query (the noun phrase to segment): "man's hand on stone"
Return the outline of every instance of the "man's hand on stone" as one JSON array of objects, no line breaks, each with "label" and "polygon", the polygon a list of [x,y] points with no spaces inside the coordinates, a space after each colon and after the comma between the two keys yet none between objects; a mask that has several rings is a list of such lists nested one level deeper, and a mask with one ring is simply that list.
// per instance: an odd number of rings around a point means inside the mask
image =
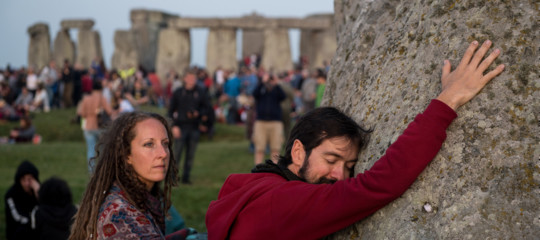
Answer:
[{"label": "man's hand on stone", "polygon": [[497,67],[493,70],[484,75],[484,72],[499,55],[501,50],[496,49],[487,57],[482,61],[483,58],[492,44],[490,40],[486,40],[477,51],[478,43],[477,41],[473,41],[465,53],[461,61],[455,70],[451,72],[451,65],[449,61],[445,60],[442,72],[442,76],[441,80],[442,84],[442,91],[437,99],[443,102],[453,109],[455,110],[472,99],[488,82],[504,70],[504,65],[502,64]]}]

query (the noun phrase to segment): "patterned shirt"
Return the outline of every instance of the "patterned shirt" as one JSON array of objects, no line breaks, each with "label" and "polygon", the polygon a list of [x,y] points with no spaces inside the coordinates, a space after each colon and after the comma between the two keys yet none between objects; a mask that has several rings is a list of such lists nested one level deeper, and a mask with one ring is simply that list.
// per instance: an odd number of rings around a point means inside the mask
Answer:
[{"label": "patterned shirt", "polygon": [[164,221],[155,221],[150,211],[164,220],[164,216],[161,210],[162,203],[155,197],[150,194],[147,196],[148,201],[149,211],[142,212],[131,203],[127,199],[125,192],[115,183],[114,183],[100,208],[97,229],[98,239],[165,239],[163,234],[165,228]]}]

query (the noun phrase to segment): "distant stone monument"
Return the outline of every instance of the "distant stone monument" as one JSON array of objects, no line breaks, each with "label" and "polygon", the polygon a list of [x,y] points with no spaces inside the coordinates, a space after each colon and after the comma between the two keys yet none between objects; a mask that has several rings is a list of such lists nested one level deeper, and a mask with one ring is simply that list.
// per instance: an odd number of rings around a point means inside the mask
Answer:
[{"label": "distant stone monument", "polygon": [[137,67],[138,65],[139,54],[138,49],[136,45],[135,39],[135,35],[131,31],[123,30],[116,30],[114,36],[114,41],[115,47],[111,62],[111,68],[119,70],[122,69],[127,69],[133,67]]},{"label": "distant stone monument", "polygon": [[446,1],[336,0],[335,5],[338,40],[338,48],[330,70],[323,105],[337,106],[363,124],[375,129],[367,149],[360,155],[356,168],[357,173],[369,169],[406,127],[441,91],[440,77],[443,60],[448,58],[455,69],[470,41],[491,39],[495,48],[500,48],[502,53],[495,63],[506,63],[506,69],[482,90],[478,96],[458,110],[458,117],[447,131],[447,139],[439,153],[404,195],[362,221],[333,235],[329,239],[537,239],[540,235],[540,105],[539,11],[537,4],[532,1]]},{"label": "distant stone monument", "polygon": [[33,66],[36,72],[42,68],[47,65],[51,58],[50,38],[49,29],[48,25],[44,23],[36,23],[28,28],[28,34],[30,35],[30,39],[28,51],[28,66]]},{"label": "distant stone monument", "polygon": [[167,27],[167,23],[169,19],[179,18],[178,16],[159,11],[140,9],[135,9],[131,11],[130,16],[132,26],[130,30],[134,36],[134,40],[137,51],[138,60],[138,64],[142,66],[147,70],[151,70],[155,69],[157,51],[158,53],[159,32],[163,29]]},{"label": "distant stone monument", "polygon": [[[54,59],[60,67],[66,58],[71,64],[78,63],[88,69],[91,65],[92,61],[103,58],[100,36],[98,32],[91,29],[94,25],[94,21],[89,19],[70,19],[61,21],[61,28],[57,34],[54,43]],[[74,28],[78,30],[77,45],[75,46],[69,35],[69,30]]]},{"label": "distant stone monument", "polygon": [[53,57],[58,66],[63,66],[63,61],[68,60],[72,65],[75,60],[76,48],[75,44],[71,39],[69,33],[69,29],[63,27],[57,34],[54,41],[53,52]]},{"label": "distant stone monument", "polygon": [[220,27],[218,28],[210,28],[207,43],[207,48],[206,67],[209,72],[212,73],[220,66],[224,69],[228,69],[237,70],[236,33],[236,28],[224,28]]},{"label": "distant stone monument", "polygon": [[190,63],[190,34],[189,30],[173,29],[165,29],[160,32],[159,39],[156,63],[156,71],[161,80],[162,83],[165,83],[167,74],[172,70],[181,76],[186,68],[188,68]]},{"label": "distant stone monument", "polygon": [[[321,68],[323,67],[323,63],[325,60],[329,64],[333,57],[337,48],[336,32],[335,29],[334,24],[331,24],[329,28],[321,29],[305,29],[301,31],[300,56],[305,57],[308,61],[309,67],[310,69]],[[307,19],[327,19],[333,22],[334,14],[320,14],[318,15],[312,15],[305,18]]]}]

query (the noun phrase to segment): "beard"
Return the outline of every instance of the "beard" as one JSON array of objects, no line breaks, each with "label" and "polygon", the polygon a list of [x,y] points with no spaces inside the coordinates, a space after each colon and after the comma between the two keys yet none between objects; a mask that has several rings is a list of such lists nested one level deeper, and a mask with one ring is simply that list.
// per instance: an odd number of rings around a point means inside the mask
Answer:
[{"label": "beard", "polygon": [[299,170],[298,173],[300,178],[304,179],[304,181],[305,181],[312,184],[332,184],[336,182],[336,180],[329,179],[325,177],[321,177],[317,179],[313,179],[309,176],[310,174],[310,169],[309,160],[309,156],[305,156],[307,157],[305,158],[302,166]]}]

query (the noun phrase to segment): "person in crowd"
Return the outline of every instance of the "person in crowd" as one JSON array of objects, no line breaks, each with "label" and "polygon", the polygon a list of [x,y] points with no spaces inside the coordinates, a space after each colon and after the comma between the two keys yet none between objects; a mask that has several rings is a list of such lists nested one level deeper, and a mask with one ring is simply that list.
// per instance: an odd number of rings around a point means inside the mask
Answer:
[{"label": "person in crowd", "polygon": [[39,83],[32,103],[29,109],[32,112],[40,111],[49,112],[50,108],[49,99],[47,92],[45,88],[44,83]]},{"label": "person in crowd", "polygon": [[284,73],[279,76],[278,80],[278,84],[281,88],[285,94],[286,98],[282,101],[280,105],[281,107],[281,115],[282,115],[281,119],[283,123],[284,135],[284,139],[288,139],[290,130],[291,128],[291,114],[294,101],[295,93],[295,91],[291,84],[285,80],[287,76],[287,73]]},{"label": "person in crowd", "polygon": [[114,95],[112,101],[112,105],[111,105],[116,114],[120,114],[128,112],[132,112],[136,110],[135,109],[128,99],[125,96],[123,89],[120,87],[115,90]]},{"label": "person in crowd", "polygon": [[19,121],[20,125],[19,126],[12,129],[9,136],[8,142],[13,143],[25,143],[32,142],[36,132],[35,126],[32,123],[30,117],[26,116],[22,116]]},{"label": "person in crowd", "polygon": [[96,144],[102,131],[98,125],[98,113],[101,111],[105,111],[107,115],[112,117],[112,109],[105,99],[102,94],[102,83],[99,81],[93,81],[93,89],[91,94],[85,96],[80,104],[77,109],[77,113],[83,120],[82,126],[87,147],[87,164],[89,173],[92,174],[95,165],[95,161],[93,159],[95,155],[95,150]]},{"label": "person in crowd", "polygon": [[150,101],[150,97],[149,97],[146,85],[143,78],[142,79],[142,74],[138,73],[137,75],[141,75],[135,81],[132,89],[130,92],[126,93],[126,97],[130,102],[133,106],[138,106],[146,104]]},{"label": "person in crowd", "polygon": [[253,93],[256,106],[256,120],[254,124],[253,140],[255,147],[254,161],[256,165],[262,163],[264,158],[264,153],[268,144],[270,146],[271,154],[271,158],[276,161],[283,143],[283,132],[282,111],[280,104],[287,97],[278,83],[278,81],[272,76],[267,73],[262,76],[261,83],[256,87]]},{"label": "person in crowd", "polygon": [[18,113],[20,115],[27,115],[28,112],[33,102],[33,97],[32,95],[28,90],[26,86],[22,86],[21,91],[21,92],[15,101],[13,105],[15,109]]},{"label": "person in crowd", "polygon": [[239,117],[237,112],[238,110],[238,105],[237,98],[241,91],[241,87],[242,87],[240,79],[232,70],[230,71],[226,71],[225,76],[227,76],[227,79],[223,87],[223,90],[226,95],[229,102],[229,107],[227,117],[227,124],[234,124],[239,121]]},{"label": "person in crowd", "polygon": [[26,160],[24,160],[18,167],[14,179],[14,184],[10,187],[5,196],[5,203],[6,235],[6,240],[25,239],[34,239],[34,233],[31,228],[30,214],[38,202],[37,198],[40,187],[39,178],[39,172],[34,164]]},{"label": "person in crowd", "polygon": [[74,66],[72,73],[73,89],[71,96],[67,96],[72,99],[73,104],[78,105],[82,99],[83,97],[83,92],[84,94],[87,86],[89,90],[85,93],[90,93],[91,91],[91,86],[92,84],[85,85],[82,83],[87,82],[87,76],[91,81],[93,78],[94,74],[90,73],[89,75],[89,70],[85,69],[85,67],[81,64],[77,62]]},{"label": "person in crowd", "polygon": [[45,88],[49,99],[48,100],[51,106],[59,107],[60,105],[58,90],[59,86],[58,81],[58,72],[56,68],[56,62],[52,59],[47,67],[46,65],[42,70],[40,74],[40,81],[45,84]]},{"label": "person in crowd", "polygon": [[322,99],[324,94],[326,83],[326,75],[323,69],[317,69],[317,75],[316,79],[317,85],[316,94],[315,107],[319,107],[321,104]]},{"label": "person in crowd", "polygon": [[165,225],[165,215],[171,204],[171,188],[177,185],[177,169],[172,152],[172,135],[167,120],[158,114],[139,112],[133,112],[120,115],[105,132],[100,144],[103,148],[96,157],[98,161],[95,172],[92,176],[84,194],[72,228],[70,239],[164,239]]},{"label": "person in crowd", "polygon": [[296,124],[286,145],[285,154],[280,157],[278,164],[268,161],[252,170],[253,174],[241,174],[231,175],[226,181],[219,194],[218,200],[210,203],[206,218],[209,239],[320,239],[372,214],[403,194],[436,155],[446,138],[446,129],[457,116],[455,111],[470,100],[492,79],[503,71],[505,65],[500,65],[492,70],[484,73],[501,52],[497,48],[483,60],[492,43],[488,40],[477,50],[479,43],[475,41],[471,43],[457,68],[451,72],[450,62],[445,59],[442,71],[442,90],[436,99],[433,99],[425,111],[417,116],[404,132],[388,149],[385,155],[368,170],[354,177],[353,170],[359,154],[367,143],[370,131],[363,128],[352,119],[333,107],[318,108],[305,114]]},{"label": "person in crowd", "polygon": [[149,92],[149,96],[152,104],[159,107],[163,107],[164,105],[164,96],[162,86],[158,75],[152,69],[152,71],[148,73],[147,78],[150,84],[149,88],[148,86]]},{"label": "person in crowd", "polygon": [[74,104],[73,98],[74,88],[74,78],[73,69],[71,65],[70,64],[68,59],[65,59],[64,62],[62,69],[62,77],[61,77],[63,88],[63,106],[67,108],[72,107]]},{"label": "person in crowd", "polygon": [[28,71],[26,77],[26,86],[29,91],[32,95],[33,96],[35,96],[35,91],[36,93],[38,82],[38,78],[36,74],[33,66],[29,66],[28,69]]},{"label": "person in crowd", "polygon": [[70,227],[73,222],[73,218],[77,210],[72,200],[72,194],[66,181],[56,177],[52,177],[41,184],[38,194],[39,196],[39,204],[31,211],[31,228],[35,235],[34,239],[45,240],[64,240],[68,239],[70,232]]},{"label": "person in crowd", "polygon": [[20,117],[17,113],[17,112],[11,105],[7,104],[5,100],[0,98],[0,120],[14,121],[18,121],[20,118]]},{"label": "person in crowd", "polygon": [[0,82],[0,99],[3,99],[7,104],[12,105],[15,101],[17,97],[17,95],[15,91],[12,88],[7,81],[3,81],[5,82]]},{"label": "person in crowd", "polygon": [[174,139],[176,161],[179,166],[183,150],[185,150],[185,159],[183,167],[182,183],[187,184],[191,184],[190,173],[193,163],[196,149],[200,136],[200,127],[204,127],[204,125],[209,119],[208,111],[211,111],[211,105],[207,91],[197,86],[196,81],[197,81],[195,73],[192,69],[186,71],[184,78],[184,86],[176,90],[173,94],[168,111],[168,115],[173,121],[172,131]]},{"label": "person in crowd", "polygon": [[309,75],[309,72],[306,68],[304,71],[303,69],[303,75],[305,79],[302,84],[301,91],[302,100],[303,112],[307,112],[315,108],[316,94],[317,83],[316,79]]}]

